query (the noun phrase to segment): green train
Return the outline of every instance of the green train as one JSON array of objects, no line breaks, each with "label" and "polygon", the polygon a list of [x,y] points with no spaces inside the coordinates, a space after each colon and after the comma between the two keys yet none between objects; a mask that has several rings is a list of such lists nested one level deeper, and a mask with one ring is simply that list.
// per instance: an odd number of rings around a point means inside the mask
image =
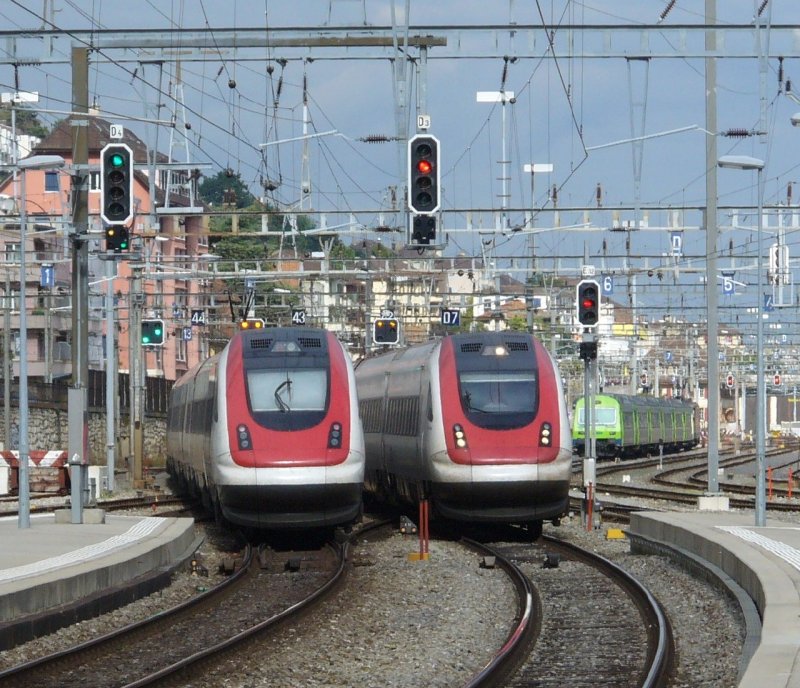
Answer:
[{"label": "green train", "polygon": [[[662,443],[666,454],[693,448],[700,443],[698,408],[696,404],[672,398],[663,398],[641,395],[599,394],[594,396],[595,403],[594,420],[597,458],[629,458],[657,454]],[[575,403],[572,429],[573,451],[583,456],[585,443],[585,398],[581,397]]]}]

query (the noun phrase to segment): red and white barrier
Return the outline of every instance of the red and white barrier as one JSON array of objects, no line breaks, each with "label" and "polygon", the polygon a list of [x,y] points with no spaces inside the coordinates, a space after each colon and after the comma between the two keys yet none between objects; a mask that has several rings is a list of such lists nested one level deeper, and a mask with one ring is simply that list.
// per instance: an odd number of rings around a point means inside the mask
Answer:
[{"label": "red and white barrier", "polygon": [[[69,480],[67,452],[63,450],[31,450],[28,457],[28,475],[31,492],[43,492],[64,493],[69,490]],[[7,469],[8,476],[6,492],[12,494],[18,494],[19,476],[19,451],[0,450],[0,469]]]}]

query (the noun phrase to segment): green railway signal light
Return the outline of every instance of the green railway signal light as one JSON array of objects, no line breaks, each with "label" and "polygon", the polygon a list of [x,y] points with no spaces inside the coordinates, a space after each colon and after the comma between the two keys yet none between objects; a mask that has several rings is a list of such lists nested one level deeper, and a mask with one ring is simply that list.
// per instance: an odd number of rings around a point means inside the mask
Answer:
[{"label": "green railway signal light", "polygon": [[129,229],[120,225],[110,225],[105,227],[106,249],[115,253],[120,253],[128,250],[129,246]]},{"label": "green railway signal light", "polygon": [[100,214],[103,221],[109,225],[127,224],[132,220],[134,208],[133,195],[133,151],[125,144],[113,143],[107,145],[102,149],[100,162],[101,202]]},{"label": "green railway signal light", "polygon": [[164,321],[160,319],[148,319],[141,321],[141,344],[145,346],[163,346],[165,335]]}]

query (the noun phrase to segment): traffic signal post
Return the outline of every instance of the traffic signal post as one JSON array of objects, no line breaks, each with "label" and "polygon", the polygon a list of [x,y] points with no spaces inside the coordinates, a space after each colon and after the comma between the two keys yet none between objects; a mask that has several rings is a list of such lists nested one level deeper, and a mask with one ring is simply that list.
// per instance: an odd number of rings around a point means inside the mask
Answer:
[{"label": "traffic signal post", "polygon": [[373,342],[376,344],[397,344],[399,341],[399,321],[395,318],[377,318],[373,324]]},{"label": "traffic signal post", "polygon": [[133,182],[134,167],[132,150],[124,143],[109,143],[102,150],[100,156],[100,178],[101,192],[100,215],[105,227],[106,251],[116,254],[128,251],[130,238],[127,225],[132,221],[134,213]]},{"label": "traffic signal post", "polygon": [[144,346],[164,346],[165,340],[165,334],[164,321],[161,319],[143,319],[141,322],[141,344]]},{"label": "traffic signal post", "polygon": [[583,485],[585,492],[586,529],[593,529],[594,497],[596,486],[596,435],[594,415],[594,400],[597,377],[597,363],[598,337],[593,331],[599,323],[600,305],[600,286],[596,280],[584,279],[576,285],[576,318],[583,329],[582,340],[579,345],[580,357],[584,362],[584,440]]},{"label": "traffic signal post", "polygon": [[407,199],[409,212],[408,245],[418,247],[430,247],[436,244],[437,230],[440,223],[439,211],[441,206],[440,187],[440,143],[436,137],[426,134],[417,134],[408,141],[408,158]]},{"label": "traffic signal post", "polygon": [[125,143],[109,143],[102,149],[100,162],[101,170],[101,219],[108,225],[126,225],[132,220],[134,208],[133,199],[133,152]]}]

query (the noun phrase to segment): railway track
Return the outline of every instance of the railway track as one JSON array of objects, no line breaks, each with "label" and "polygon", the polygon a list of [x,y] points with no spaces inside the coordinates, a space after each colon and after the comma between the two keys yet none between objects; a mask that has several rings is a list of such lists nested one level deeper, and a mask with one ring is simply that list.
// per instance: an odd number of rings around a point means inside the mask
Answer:
[{"label": "railway track", "polygon": [[[535,646],[516,672],[507,682],[474,685],[502,685],[514,688],[569,686],[613,687],[628,686],[664,686],[672,669],[674,658],[674,647],[670,625],[660,606],[653,596],[626,572],[604,558],[558,539],[546,537],[534,544],[517,542],[495,543],[492,548],[500,558],[512,562],[532,583],[536,600],[536,619],[531,622],[538,630]],[[521,634],[516,628],[510,637]]]},{"label": "railway track", "polygon": [[[304,610],[321,599],[345,576],[347,544],[331,543],[320,549],[282,553],[262,549],[257,553],[248,547],[235,573],[226,582],[179,606],[80,645],[17,666],[0,673],[1,685],[69,688],[73,686],[102,685],[111,688],[156,685],[183,685],[188,677],[196,677],[207,663],[216,661],[227,652],[233,652],[254,637],[268,633],[281,621]],[[282,568],[276,565],[280,558],[286,563]]]},{"label": "railway track", "polygon": [[[689,456],[683,454],[613,463],[602,464],[597,467],[596,499],[604,502],[604,515],[616,517],[643,508],[668,508],[669,504],[697,505],[697,499],[707,491],[707,460],[704,454]],[[754,505],[754,484],[743,484],[730,481],[720,480],[720,488],[723,494],[729,495],[730,507],[740,509],[752,509]],[[789,501],[788,480],[774,480],[771,492],[774,498],[767,502],[767,510],[790,513],[800,511],[800,502]],[[621,484],[613,478],[620,473],[631,473],[650,470],[662,463],[666,466],[639,483]],[[755,455],[751,452],[720,459],[720,469],[739,467],[754,462]],[[627,497],[655,502],[655,507],[614,504],[608,501],[607,497]],[[797,460],[793,459],[773,466],[775,470],[798,464]],[[780,450],[772,450],[767,455],[776,456],[786,453]],[[573,508],[580,508],[580,503],[573,501]],[[800,491],[796,487],[792,494],[797,497]]]}]

